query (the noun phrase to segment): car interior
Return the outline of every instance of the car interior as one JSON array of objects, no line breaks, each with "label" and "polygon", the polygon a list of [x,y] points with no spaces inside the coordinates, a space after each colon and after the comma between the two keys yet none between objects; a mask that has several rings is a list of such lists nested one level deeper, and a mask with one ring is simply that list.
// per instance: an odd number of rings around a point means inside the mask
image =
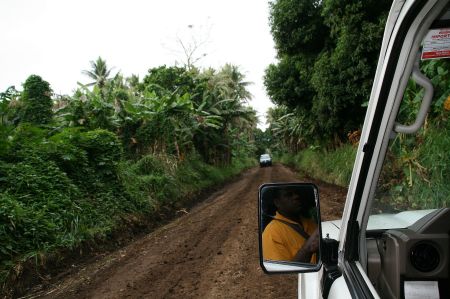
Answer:
[{"label": "car interior", "polygon": [[444,208],[435,210],[407,228],[382,231],[367,231],[367,252],[368,258],[367,273],[371,281],[381,298],[405,298],[404,291],[405,282],[412,281],[436,281],[439,289],[440,298],[450,298],[449,261],[450,249],[449,245],[450,223],[450,208]]}]

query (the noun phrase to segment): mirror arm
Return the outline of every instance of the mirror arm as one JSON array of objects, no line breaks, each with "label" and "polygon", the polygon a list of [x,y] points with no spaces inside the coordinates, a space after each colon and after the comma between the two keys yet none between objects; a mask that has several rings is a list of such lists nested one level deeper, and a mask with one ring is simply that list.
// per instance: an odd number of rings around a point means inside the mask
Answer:
[{"label": "mirror arm", "polygon": [[338,247],[339,243],[337,240],[331,239],[327,237],[322,239],[322,249],[321,251],[322,255],[322,259],[324,267],[324,277],[322,281],[322,290],[323,298],[327,298],[330,291],[332,285],[334,281],[342,275],[342,273],[337,265],[338,263]]},{"label": "mirror arm", "polygon": [[322,281],[322,292],[323,298],[328,298],[328,295],[330,291],[332,285],[335,280],[341,276],[342,276],[342,272],[340,270],[337,265],[329,266],[325,266],[324,264],[324,277]]},{"label": "mirror arm", "polygon": [[321,243],[322,248],[321,252],[322,254],[321,258],[323,262],[324,265],[328,265],[330,266],[337,265],[338,263],[338,249],[339,243],[337,240],[328,238],[323,238]]}]

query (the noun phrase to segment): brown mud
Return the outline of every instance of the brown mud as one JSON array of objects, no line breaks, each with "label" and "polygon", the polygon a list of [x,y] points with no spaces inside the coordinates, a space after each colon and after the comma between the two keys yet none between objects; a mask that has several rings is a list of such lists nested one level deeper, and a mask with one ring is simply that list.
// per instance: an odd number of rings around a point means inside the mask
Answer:
[{"label": "brown mud", "polygon": [[[297,275],[265,275],[259,266],[257,232],[257,192],[260,185],[267,182],[292,182],[311,181],[301,177],[290,169],[277,163],[273,167],[261,168],[253,168],[243,173],[239,178],[214,193],[195,207],[185,209],[181,216],[169,223],[115,251],[99,255],[89,263],[73,264],[74,270],[45,286],[39,286],[23,298],[295,298],[297,294]],[[312,181],[319,187],[322,220],[331,220],[341,218],[346,192],[344,188],[317,181]]]}]

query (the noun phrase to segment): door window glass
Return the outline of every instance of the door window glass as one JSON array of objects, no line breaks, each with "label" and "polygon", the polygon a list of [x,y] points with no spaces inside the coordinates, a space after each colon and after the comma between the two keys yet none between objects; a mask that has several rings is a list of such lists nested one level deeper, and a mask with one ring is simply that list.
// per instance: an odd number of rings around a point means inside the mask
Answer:
[{"label": "door window glass", "polygon": [[[432,81],[434,88],[434,97],[423,127],[415,134],[397,134],[390,142],[378,183],[371,214],[389,214],[415,210],[435,209],[445,207],[450,207],[450,78],[450,59],[444,60],[434,60],[422,62],[420,67],[422,72]],[[414,122],[421,103],[424,92],[422,88],[412,81],[409,81],[396,121],[402,124],[410,124]],[[403,213],[406,219],[413,213]]]}]

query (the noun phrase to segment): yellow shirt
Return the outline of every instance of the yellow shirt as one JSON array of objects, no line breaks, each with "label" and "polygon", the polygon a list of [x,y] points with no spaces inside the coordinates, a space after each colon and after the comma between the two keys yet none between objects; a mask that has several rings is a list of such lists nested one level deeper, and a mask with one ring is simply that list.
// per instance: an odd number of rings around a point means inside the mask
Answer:
[{"label": "yellow shirt", "polygon": [[[301,235],[288,225],[280,221],[272,220],[265,228],[262,236],[263,256],[265,260],[292,261],[300,248],[305,244],[305,240]],[[304,230],[308,235],[312,235],[318,225],[311,219],[304,218],[302,222]],[[299,224],[283,216],[277,212],[274,218],[282,220],[292,223]],[[316,262],[315,253],[311,259],[312,264]]]}]

